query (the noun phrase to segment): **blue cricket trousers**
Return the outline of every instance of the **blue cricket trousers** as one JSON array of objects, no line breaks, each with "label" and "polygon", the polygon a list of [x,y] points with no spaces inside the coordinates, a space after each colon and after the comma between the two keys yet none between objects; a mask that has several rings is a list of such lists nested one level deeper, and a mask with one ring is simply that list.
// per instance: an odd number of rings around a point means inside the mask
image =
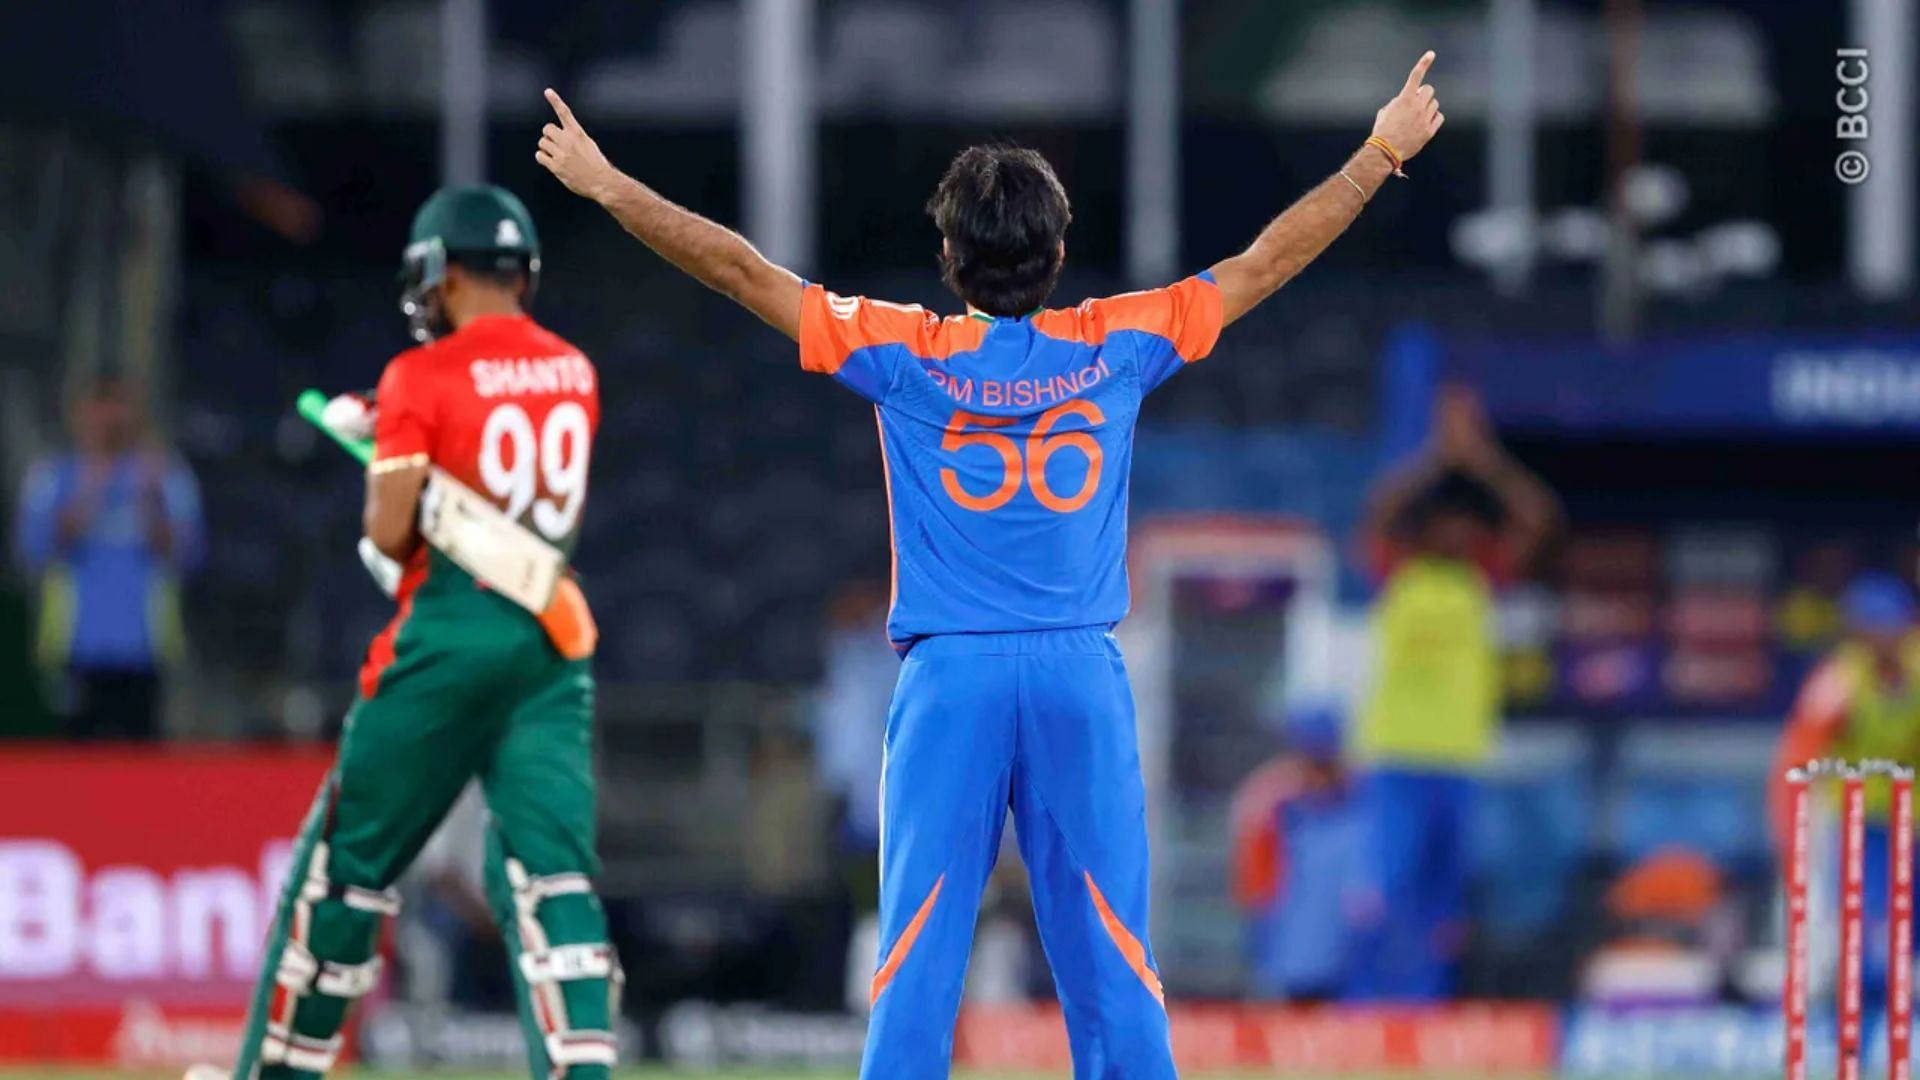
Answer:
[{"label": "blue cricket trousers", "polygon": [[1149,874],[1144,798],[1130,686],[1116,642],[1104,628],[939,636],[917,641],[903,663],[888,717],[882,800],[880,954],[872,989],[874,1006],[861,1073],[863,1080],[924,1080],[949,1076],[955,1026],[981,893],[995,861],[1007,810],[1013,810],[1040,933],[1067,1024],[1076,1080],[1158,1079],[1175,1077],[1159,978],[1147,943]]},{"label": "blue cricket trousers", "polygon": [[1347,997],[1362,1001],[1425,1002],[1441,1000],[1452,994],[1468,912],[1470,818],[1479,782],[1468,772],[1377,767],[1360,782],[1356,793],[1362,833],[1361,888],[1372,896],[1365,922],[1356,927]]}]

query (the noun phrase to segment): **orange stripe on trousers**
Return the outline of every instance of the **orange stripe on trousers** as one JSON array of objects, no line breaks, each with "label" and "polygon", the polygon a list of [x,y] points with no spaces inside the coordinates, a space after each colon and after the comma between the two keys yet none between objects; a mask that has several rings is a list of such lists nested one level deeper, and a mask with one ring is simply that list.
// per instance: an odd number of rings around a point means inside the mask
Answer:
[{"label": "orange stripe on trousers", "polygon": [[1093,903],[1107,933],[1142,983],[1164,1007],[1164,992],[1159,976],[1148,964],[1145,947],[1115,914],[1090,874],[1083,872]]},{"label": "orange stripe on trousers", "polygon": [[876,1004],[881,995],[893,979],[914,945],[936,902],[944,881],[943,873],[937,880],[916,913],[890,951],[885,961],[872,980],[870,995],[870,1004]]}]

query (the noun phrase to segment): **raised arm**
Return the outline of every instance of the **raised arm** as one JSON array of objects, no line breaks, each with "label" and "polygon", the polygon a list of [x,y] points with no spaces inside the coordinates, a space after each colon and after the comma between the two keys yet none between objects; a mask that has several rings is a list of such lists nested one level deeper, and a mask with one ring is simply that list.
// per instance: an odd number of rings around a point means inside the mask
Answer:
[{"label": "raised arm", "polygon": [[1527,567],[1560,523],[1561,511],[1559,500],[1539,477],[1525,467],[1501,444],[1478,395],[1463,385],[1444,386],[1436,406],[1436,426],[1443,460],[1473,476],[1488,487],[1505,509],[1506,520],[1501,540],[1516,567]]},{"label": "raised arm", "polygon": [[1560,502],[1542,480],[1502,448],[1496,447],[1496,451],[1483,461],[1476,463],[1475,472],[1493,491],[1505,508],[1507,521],[1501,539],[1518,567],[1529,567],[1561,521]]},{"label": "raised arm", "polygon": [[1417,61],[1400,92],[1378,111],[1372,135],[1387,146],[1384,150],[1371,140],[1352,155],[1345,165],[1273,220],[1246,251],[1216,264],[1211,271],[1223,297],[1224,324],[1231,324],[1299,273],[1350,226],[1397,165],[1416,156],[1445,122],[1433,88],[1423,80],[1436,55],[1430,50]]},{"label": "raised arm", "polygon": [[1443,474],[1444,466],[1440,457],[1424,447],[1420,452],[1396,464],[1376,481],[1368,492],[1362,519],[1361,536],[1370,551],[1394,539],[1394,531],[1407,508]]},{"label": "raised arm", "polygon": [[665,259],[706,286],[731,298],[789,337],[798,339],[802,293],[802,281],[793,273],[770,262],[737,233],[676,204],[614,167],[582,127],[556,91],[544,92],[559,121],[544,126],[536,159],[572,192],[595,201],[635,237]]},{"label": "raised arm", "polygon": [[1845,667],[1829,657],[1813,669],[1802,686],[1777,744],[1767,787],[1768,817],[1776,850],[1784,866],[1787,848],[1792,834],[1786,778],[1788,770],[1825,756],[1841,731],[1853,701],[1853,683]]}]

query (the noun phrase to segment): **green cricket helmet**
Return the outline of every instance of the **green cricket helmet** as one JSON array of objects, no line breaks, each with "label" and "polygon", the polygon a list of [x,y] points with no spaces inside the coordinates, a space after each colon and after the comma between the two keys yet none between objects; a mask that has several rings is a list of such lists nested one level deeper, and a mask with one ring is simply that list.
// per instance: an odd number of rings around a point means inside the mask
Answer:
[{"label": "green cricket helmet", "polygon": [[539,238],[525,205],[513,193],[494,185],[448,186],[435,192],[416,212],[403,256],[401,307],[415,339],[424,343],[449,333],[452,329],[435,298],[435,291],[443,281],[450,258],[475,268],[524,274],[527,283],[520,303],[530,306],[541,268]]}]

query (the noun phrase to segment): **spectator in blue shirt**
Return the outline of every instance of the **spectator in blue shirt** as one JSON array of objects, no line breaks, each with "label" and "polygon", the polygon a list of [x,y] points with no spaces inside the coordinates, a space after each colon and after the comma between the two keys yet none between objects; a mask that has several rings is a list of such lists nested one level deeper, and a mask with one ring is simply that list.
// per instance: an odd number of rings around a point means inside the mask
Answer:
[{"label": "spectator in blue shirt", "polygon": [[186,464],[151,437],[134,387],[123,377],[108,375],[95,380],[79,397],[71,411],[73,448],[37,461],[25,479],[18,522],[18,553],[28,573],[37,580],[41,600],[37,657],[57,681],[56,705],[74,738],[152,738],[158,734],[163,672],[183,651],[176,582],[200,562],[203,540],[198,487]]},{"label": "spectator in blue shirt", "polygon": [[815,701],[814,732],[815,762],[822,785],[839,801],[839,845],[864,863],[870,862],[879,845],[880,793],[887,709],[901,663],[885,637],[888,597],[885,586],[862,579],[843,586],[833,600],[825,644],[825,673]]},{"label": "spectator in blue shirt", "polygon": [[1254,997],[1312,1003],[1334,1000],[1344,995],[1351,959],[1346,904],[1353,881],[1360,835],[1351,781],[1341,760],[1343,718],[1331,704],[1313,703],[1291,708],[1285,722],[1286,752],[1256,769],[1239,787],[1233,807],[1233,894],[1245,920],[1248,988]]}]

